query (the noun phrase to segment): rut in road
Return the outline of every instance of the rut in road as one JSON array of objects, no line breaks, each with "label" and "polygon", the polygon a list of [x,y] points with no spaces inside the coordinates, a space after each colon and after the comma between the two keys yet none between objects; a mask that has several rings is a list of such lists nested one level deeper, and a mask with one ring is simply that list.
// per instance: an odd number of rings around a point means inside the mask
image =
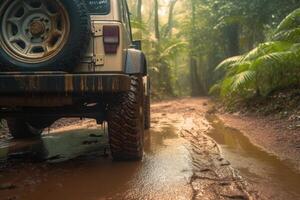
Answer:
[{"label": "rut in road", "polygon": [[254,192],[249,188],[247,183],[239,176],[237,171],[232,168],[230,163],[222,157],[221,150],[214,140],[204,134],[211,129],[211,127],[205,116],[209,110],[209,101],[206,99],[181,99],[183,100],[172,101],[155,104],[153,107],[153,127],[160,127],[171,122],[177,129],[179,135],[189,141],[190,146],[187,146],[191,156],[193,167],[193,174],[191,177],[189,182],[193,190],[193,199],[242,199],[259,199],[259,195]]},{"label": "rut in road", "polygon": [[[46,135],[40,140],[26,144],[19,140],[20,145],[25,148],[26,152],[19,152],[16,144],[9,142],[8,152],[15,150],[20,159],[14,160],[8,160],[8,167],[4,167],[1,173],[0,186],[15,185],[15,189],[7,190],[0,190],[0,200],[14,198],[27,200],[39,199],[50,200],[54,199],[63,200],[78,200],[85,199],[89,200],[108,199],[133,199],[177,200],[204,199],[212,200],[219,199],[223,200],[234,199],[261,199],[238,174],[224,158],[217,144],[205,134],[211,130],[211,125],[205,117],[211,107],[208,99],[189,99],[167,101],[153,104],[152,109],[152,126],[150,132],[146,132],[145,139],[144,158],[142,162],[113,162],[110,157],[103,156],[103,149],[107,149],[107,134],[98,132],[105,129],[98,128],[89,121],[71,128],[61,129]],[[41,161],[37,163],[33,156],[43,156]],[[26,155],[27,149],[30,154]]]}]

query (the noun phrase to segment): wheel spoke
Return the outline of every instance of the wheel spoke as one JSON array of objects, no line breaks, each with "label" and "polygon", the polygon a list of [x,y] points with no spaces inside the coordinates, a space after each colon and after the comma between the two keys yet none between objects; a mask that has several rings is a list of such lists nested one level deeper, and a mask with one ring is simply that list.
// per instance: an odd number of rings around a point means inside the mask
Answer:
[{"label": "wheel spoke", "polygon": [[21,35],[14,35],[16,36],[12,36],[9,38],[9,42],[14,43],[19,42],[17,41],[22,41],[21,37],[19,36]]},{"label": "wheel spoke", "polygon": [[49,15],[47,16],[51,16],[52,13],[50,12],[49,11],[47,7],[47,6],[44,1],[40,1],[41,5],[39,6],[41,7],[33,8],[35,11],[43,13]]},{"label": "wheel spoke", "polygon": [[10,23],[15,24],[13,25],[17,26],[18,30],[20,30],[21,26],[20,28],[21,24],[21,18],[13,17],[9,18],[6,20]]},{"label": "wheel spoke", "polygon": [[8,1],[8,7],[6,13],[3,14],[3,19],[0,20],[3,22],[3,35],[4,43],[10,51],[8,52],[16,59],[22,58],[27,59],[31,62],[31,59],[37,59],[46,60],[50,57],[53,57],[62,47],[66,41],[67,33],[69,34],[69,28],[66,27],[68,19],[64,12],[65,11],[58,2],[45,0],[24,0],[20,1]]},{"label": "wheel spoke", "polygon": [[44,51],[44,56],[45,56],[52,52],[52,50],[49,46],[49,43],[47,42],[45,43],[44,43],[42,47]]},{"label": "wheel spoke", "polygon": [[61,31],[57,29],[53,31],[52,34],[53,37],[59,37],[63,35],[62,31]]},{"label": "wheel spoke", "polygon": [[44,52],[44,54],[48,54],[49,50],[49,48],[47,44],[44,44],[42,48],[43,48]]},{"label": "wheel spoke", "polygon": [[50,16],[51,23],[52,25],[52,29],[57,29],[57,24],[58,16],[59,16],[56,12],[55,14],[51,13]]},{"label": "wheel spoke", "polygon": [[46,6],[45,1],[42,0],[41,3],[41,5],[39,9],[40,9],[44,12],[46,12],[50,17],[52,13],[49,11],[47,5]]},{"label": "wheel spoke", "polygon": [[25,14],[26,13],[30,11],[34,10],[34,8],[30,6],[26,0],[23,0],[22,3],[24,10]]},{"label": "wheel spoke", "polygon": [[26,43],[26,48],[23,50],[24,54],[28,54],[32,51],[33,45],[29,43]]}]

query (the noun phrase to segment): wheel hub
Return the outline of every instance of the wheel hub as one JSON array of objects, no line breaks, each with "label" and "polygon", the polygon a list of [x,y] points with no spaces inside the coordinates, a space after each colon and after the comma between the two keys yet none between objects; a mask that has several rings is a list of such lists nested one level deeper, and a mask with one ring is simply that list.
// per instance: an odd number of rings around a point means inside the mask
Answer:
[{"label": "wheel hub", "polygon": [[45,34],[45,27],[44,23],[43,23],[39,21],[33,21],[30,25],[30,29],[29,27],[30,32],[33,36],[37,37],[41,36],[44,32]]}]

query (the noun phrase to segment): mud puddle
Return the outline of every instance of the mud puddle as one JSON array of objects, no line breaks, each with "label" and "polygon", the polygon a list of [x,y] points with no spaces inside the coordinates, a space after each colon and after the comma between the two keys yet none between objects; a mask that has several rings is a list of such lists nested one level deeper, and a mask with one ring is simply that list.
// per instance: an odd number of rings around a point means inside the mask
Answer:
[{"label": "mud puddle", "polygon": [[62,132],[57,132],[53,134],[46,135],[40,139],[18,140],[13,140],[7,141],[0,143],[0,161],[4,162],[12,160],[21,162],[25,159],[35,161],[43,161],[51,163],[61,162],[73,159],[83,155],[90,152],[97,151],[101,151],[101,150],[105,153],[107,147],[107,135],[103,129],[79,129]]},{"label": "mud puddle", "polygon": [[189,180],[192,175],[192,163],[189,152],[186,147],[188,143],[177,135],[176,129],[171,126],[165,126],[160,132],[152,131],[145,134],[145,156],[143,162],[113,162],[110,157],[103,156],[107,146],[107,136],[103,129],[88,130],[84,129],[80,129],[47,135],[40,140],[28,141],[8,141],[0,145],[0,154],[6,162],[6,167],[0,169],[0,199],[6,199],[39,200],[37,199],[50,200],[75,200],[130,199],[191,199],[192,194],[192,190],[189,184]]},{"label": "mud puddle", "polygon": [[275,156],[268,153],[251,143],[249,139],[237,130],[227,127],[215,116],[211,115],[207,115],[207,118],[213,127],[213,129],[207,134],[211,137],[221,146],[224,157],[231,162],[232,166],[239,171],[242,176],[246,178],[248,182],[252,183],[257,191],[261,193],[269,199],[300,199],[300,175],[294,167],[287,161],[285,162],[280,160]]}]

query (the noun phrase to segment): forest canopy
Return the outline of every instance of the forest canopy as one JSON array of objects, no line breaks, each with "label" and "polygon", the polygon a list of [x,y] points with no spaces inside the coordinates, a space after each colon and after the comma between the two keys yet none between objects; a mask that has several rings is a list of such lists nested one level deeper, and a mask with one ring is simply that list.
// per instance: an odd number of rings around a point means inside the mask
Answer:
[{"label": "forest canopy", "polygon": [[300,84],[300,72],[299,68],[300,50],[300,0],[202,0],[201,0],[129,0],[129,6],[132,13],[131,17],[135,40],[142,40],[144,50],[148,59],[150,74],[152,78],[152,98],[162,98],[168,96],[183,96],[187,95],[198,96],[210,94],[216,94],[227,100],[234,98],[247,98],[255,95],[266,96],[274,90],[286,87],[294,87]]}]

